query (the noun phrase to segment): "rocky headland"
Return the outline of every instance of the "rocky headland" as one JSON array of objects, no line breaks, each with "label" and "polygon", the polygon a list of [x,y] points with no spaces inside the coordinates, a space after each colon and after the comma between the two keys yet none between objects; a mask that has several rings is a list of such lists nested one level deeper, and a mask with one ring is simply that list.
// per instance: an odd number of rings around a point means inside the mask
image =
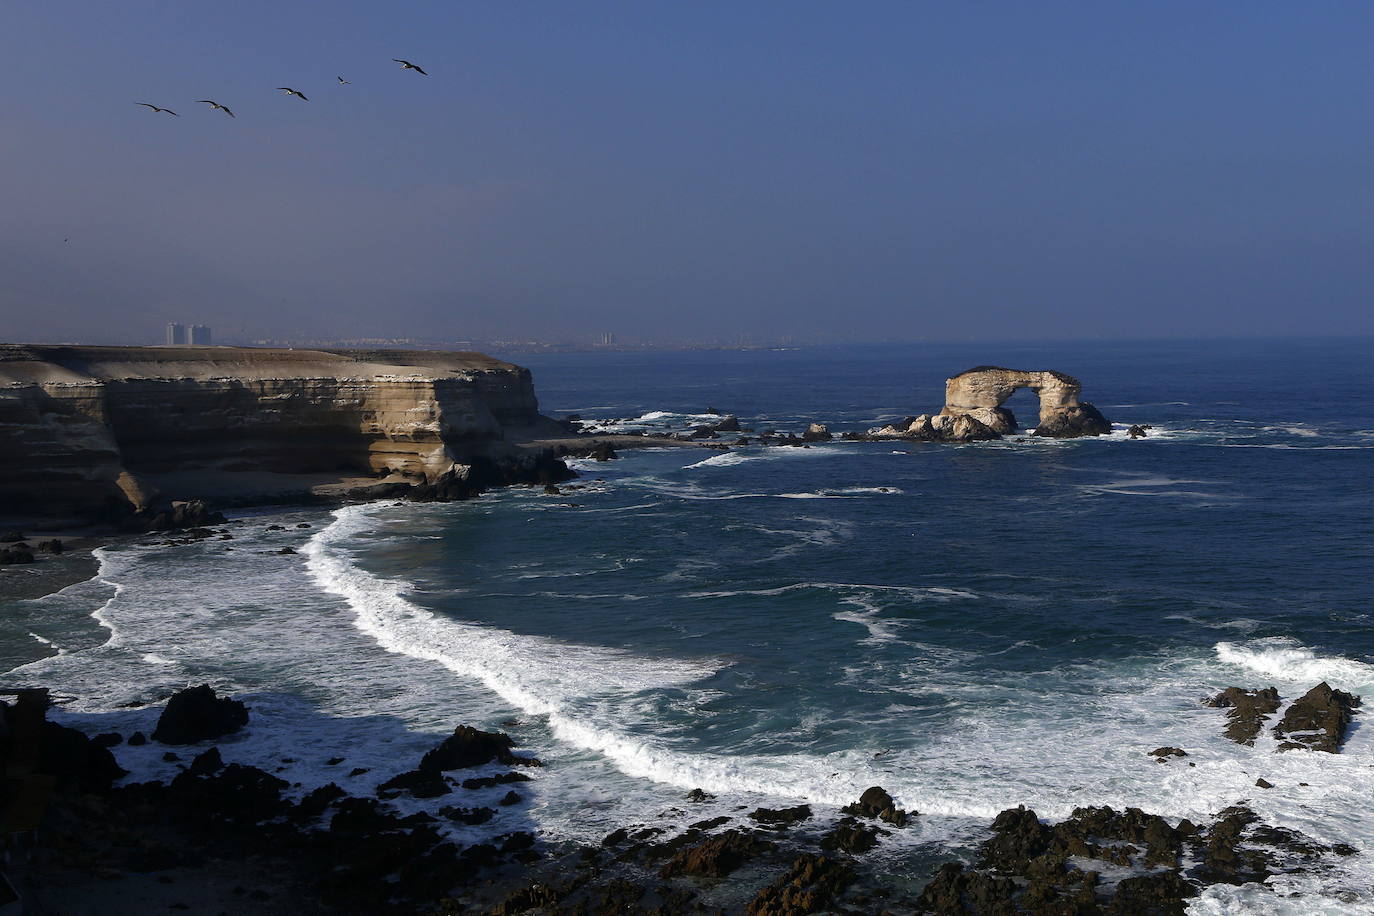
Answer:
[{"label": "rocky headland", "polygon": [[216,523],[213,507],[405,496],[427,499],[466,498],[488,487],[512,483],[555,483],[573,476],[561,458],[581,454],[608,457],[613,446],[644,444],[576,436],[568,427],[541,414],[529,370],[479,353],[416,351],[323,351],[218,347],[116,347],[0,345],[0,502],[8,516],[51,524],[111,523],[129,530],[167,530]]}]

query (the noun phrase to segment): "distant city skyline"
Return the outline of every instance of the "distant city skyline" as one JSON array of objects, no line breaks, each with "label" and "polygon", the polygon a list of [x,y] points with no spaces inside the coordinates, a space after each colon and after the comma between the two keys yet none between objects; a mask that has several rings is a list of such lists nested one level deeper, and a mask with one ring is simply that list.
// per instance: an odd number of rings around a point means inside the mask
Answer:
[{"label": "distant city skyline", "polygon": [[1374,334],[1371,199],[1374,123],[1368,114],[1374,8],[1362,5],[1012,3],[917,5],[880,0],[853,9],[827,3],[559,4],[334,3],[264,2],[180,8],[75,0],[15,6],[0,37],[0,68],[16,87],[0,104],[12,143],[0,145],[0,167],[11,177],[0,231],[0,334],[9,340],[155,343],[166,324],[214,315],[215,340],[396,338],[501,340],[756,341],[1051,340]]}]

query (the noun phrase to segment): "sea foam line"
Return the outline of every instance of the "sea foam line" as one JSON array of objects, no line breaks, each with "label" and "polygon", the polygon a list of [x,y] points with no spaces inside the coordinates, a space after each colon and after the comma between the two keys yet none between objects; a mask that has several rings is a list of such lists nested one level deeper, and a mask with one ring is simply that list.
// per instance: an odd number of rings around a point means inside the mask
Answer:
[{"label": "sea foam line", "polygon": [[437,615],[407,600],[405,584],[381,579],[355,565],[343,543],[371,528],[373,521],[363,506],[336,510],[334,522],[314,536],[303,549],[309,572],[321,588],[344,599],[355,613],[354,625],[388,651],[438,663],[459,676],[476,680],[526,714],[544,716],[554,738],[578,748],[599,753],[626,775],[688,788],[699,787],[715,792],[752,793],[838,805],[851,801],[873,781],[870,772],[841,772],[835,761],[800,755],[743,758],[717,754],[680,752],[616,730],[614,723],[577,716],[568,710],[576,699],[614,692],[628,693],[687,684],[705,678],[719,669],[718,663],[639,658],[617,650],[574,645],[461,622]]},{"label": "sea foam line", "polygon": [[1285,637],[1271,637],[1255,640],[1243,645],[1223,641],[1216,644],[1214,650],[1219,661],[1238,666],[1267,677],[1312,685],[1319,681],[1326,681],[1339,688],[1368,691],[1374,688],[1374,666],[1343,657],[1319,657],[1314,650]]}]

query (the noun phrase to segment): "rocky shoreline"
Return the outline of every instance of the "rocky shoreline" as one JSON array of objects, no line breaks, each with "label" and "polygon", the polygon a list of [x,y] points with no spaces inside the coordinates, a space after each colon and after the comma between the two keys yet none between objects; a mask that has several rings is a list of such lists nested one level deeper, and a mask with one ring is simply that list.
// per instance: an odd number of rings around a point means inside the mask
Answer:
[{"label": "rocky shoreline", "polygon": [[[10,877],[40,913],[147,912],[152,901],[169,910],[242,913],[591,914],[747,913],[751,916],[798,916],[811,913],[972,914],[1178,914],[1206,886],[1259,882],[1276,875],[1327,871],[1358,851],[1346,844],[1325,844],[1279,825],[1267,824],[1241,803],[1216,812],[1209,822],[1172,821],[1135,808],[1086,807],[1051,825],[1026,808],[1006,809],[993,820],[981,845],[968,857],[929,862],[906,880],[872,861],[873,852],[898,831],[919,829],[920,811],[903,811],[881,787],[872,787],[833,820],[817,816],[810,806],[741,808],[731,816],[693,817],[692,807],[712,797],[698,788],[655,824],[625,824],[591,845],[540,837],[533,827],[489,835],[474,843],[455,840],[448,827],[485,825],[500,808],[520,809],[542,765],[509,735],[460,725],[405,770],[382,782],[373,796],[351,795],[334,782],[291,784],[272,773],[274,760],[224,763],[219,744],[255,724],[251,708],[202,684],[169,697],[152,732],[86,734],[49,720],[47,691],[26,689],[2,710],[6,823],[30,826],[10,835]],[[1322,684],[1288,707],[1282,734],[1317,732],[1324,738],[1279,750],[1335,753],[1358,699]],[[163,781],[133,781],[118,763],[122,744],[163,746],[178,775]],[[1185,749],[1163,747],[1149,754],[1165,765],[1187,765]],[[429,800],[428,809],[405,813],[395,805],[405,799]],[[1230,688],[1217,696],[1232,698],[1268,693]],[[351,764],[338,756],[324,762],[342,772]]]}]

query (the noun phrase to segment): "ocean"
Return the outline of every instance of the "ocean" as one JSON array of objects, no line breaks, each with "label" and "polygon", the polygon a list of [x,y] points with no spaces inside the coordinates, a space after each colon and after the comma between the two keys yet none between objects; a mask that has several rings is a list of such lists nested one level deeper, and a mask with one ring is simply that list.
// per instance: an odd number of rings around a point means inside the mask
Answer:
[{"label": "ocean", "polygon": [[[0,607],[0,663],[10,684],[48,685],[69,700],[56,717],[92,731],[151,729],[157,699],[203,681],[247,699],[254,716],[246,732],[218,743],[226,761],[268,762],[304,790],[331,780],[359,793],[405,769],[457,723],[507,730],[546,764],[491,825],[454,828],[458,839],[531,828],[548,841],[594,841],[627,823],[672,827],[761,805],[811,803],[821,825],[874,784],[920,815],[869,855],[893,879],[919,889],[939,862],[971,853],[998,811],[1021,804],[1054,821],[1085,805],[1129,806],[1198,822],[1241,802],[1270,822],[1361,850],[1329,871],[1282,876],[1263,886],[1213,887],[1191,903],[1190,913],[1374,913],[1374,732],[1359,715],[1342,753],[1278,752],[1268,734],[1248,748],[1222,738],[1223,714],[1201,702],[1226,686],[1275,687],[1290,701],[1321,681],[1374,699],[1374,340],[912,344],[776,350],[515,355],[532,370],[544,413],[576,413],[605,430],[677,431],[731,412],[748,428],[860,430],[941,407],[944,378],[979,363],[1068,372],[1117,428],[1111,436],[1065,441],[1028,438],[969,444],[835,442],[803,448],[625,450],[616,462],[573,461],[581,476],[558,495],[517,487],[458,504],[395,503],[238,513],[233,538],[172,547],[126,543],[101,550],[99,576],[47,597]],[[115,749],[139,778],[176,772],[153,745]],[[1035,396],[1022,391],[1006,405],[1033,427]],[[1187,759],[1158,765],[1146,752],[1167,744],[1187,749]],[[1125,437],[1135,423],[1153,426],[1144,440]],[[716,797],[688,807],[694,787]]]}]

